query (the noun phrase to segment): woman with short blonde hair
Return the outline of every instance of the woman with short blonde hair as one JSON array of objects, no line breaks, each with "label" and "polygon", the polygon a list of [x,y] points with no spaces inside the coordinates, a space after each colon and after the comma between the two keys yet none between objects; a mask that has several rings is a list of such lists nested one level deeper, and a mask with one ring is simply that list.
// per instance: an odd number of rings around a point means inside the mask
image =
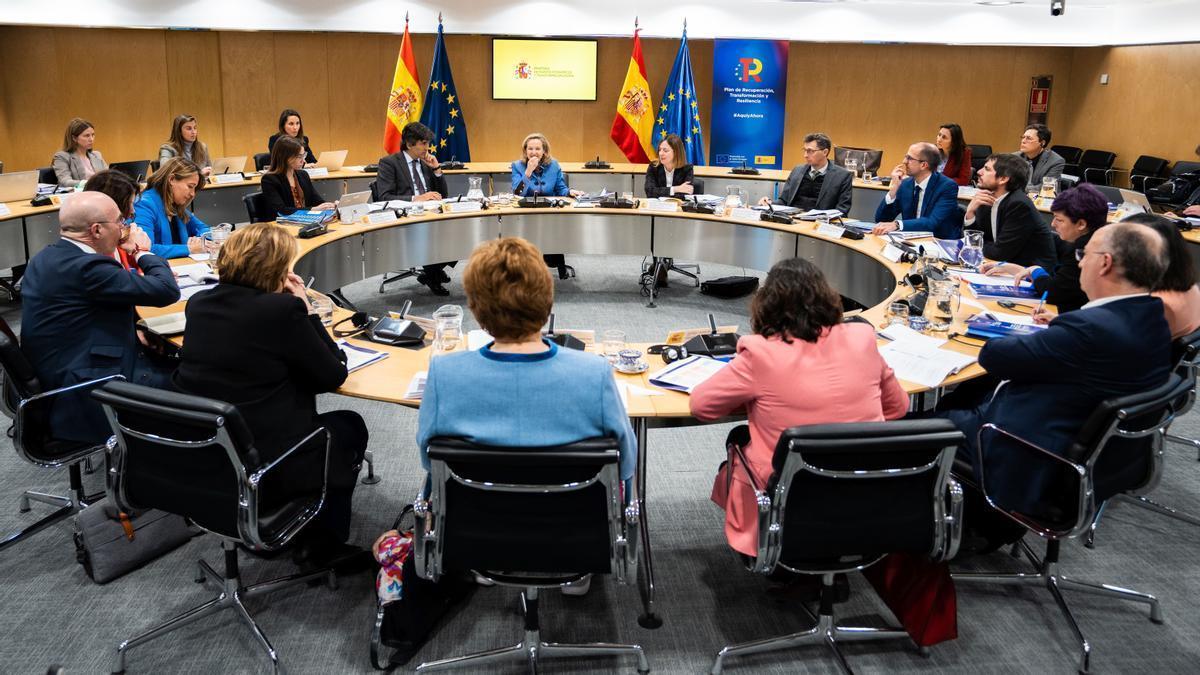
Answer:
[{"label": "woman with short blonde hair", "polygon": [[153,244],[151,252],[164,258],[182,258],[204,250],[201,236],[211,229],[188,209],[201,182],[200,168],[192,161],[179,157],[168,159],[149,179],[146,187],[135,207],[135,220],[149,235]]}]

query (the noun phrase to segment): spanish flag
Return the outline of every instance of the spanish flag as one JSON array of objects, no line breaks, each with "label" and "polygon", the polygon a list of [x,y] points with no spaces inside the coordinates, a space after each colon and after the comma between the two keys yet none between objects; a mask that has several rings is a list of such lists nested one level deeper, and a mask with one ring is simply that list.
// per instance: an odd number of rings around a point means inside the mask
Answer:
[{"label": "spanish flag", "polygon": [[651,98],[638,32],[635,28],[632,55],[623,86],[616,105],[616,113],[609,136],[620,148],[631,163],[648,163],[652,157],[656,156],[653,145],[654,109]]},{"label": "spanish flag", "polygon": [[406,23],[392,84],[387,103],[384,148],[389,155],[401,151],[401,132],[405,125],[411,122],[419,121],[422,107],[422,88],[419,82],[406,15]]}]

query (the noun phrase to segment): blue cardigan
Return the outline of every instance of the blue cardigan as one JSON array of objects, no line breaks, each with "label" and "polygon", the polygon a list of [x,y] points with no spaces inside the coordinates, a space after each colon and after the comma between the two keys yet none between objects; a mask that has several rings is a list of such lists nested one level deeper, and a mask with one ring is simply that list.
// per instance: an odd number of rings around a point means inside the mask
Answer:
[{"label": "blue cardigan", "polygon": [[[531,196],[536,193],[545,196],[568,196],[569,190],[565,176],[556,160],[551,160],[548,165],[540,165],[528,179],[525,179],[526,161],[520,160],[512,163],[511,187],[516,196]],[[518,191],[518,187],[524,182],[524,187]]]},{"label": "blue cardigan", "polygon": [[598,355],[558,347],[547,340],[549,351],[535,354],[519,354],[492,352],[490,345],[479,350],[450,353],[432,358],[419,413],[417,441],[422,467],[429,472],[428,446],[431,438],[439,436],[459,437],[485,445],[524,447],[548,447],[606,435],[619,440],[620,476],[625,481],[633,476],[636,462],[637,442],[608,363]]},{"label": "blue cardigan", "polygon": [[[163,258],[181,258],[190,256],[186,242],[189,237],[200,236],[209,231],[209,227],[187,210],[183,210],[183,218],[176,218],[173,223],[167,215],[163,201],[157,191],[147,189],[142,193],[135,205],[135,221],[148,235],[152,241],[151,252]],[[172,244],[171,226],[176,227],[182,244]]]}]

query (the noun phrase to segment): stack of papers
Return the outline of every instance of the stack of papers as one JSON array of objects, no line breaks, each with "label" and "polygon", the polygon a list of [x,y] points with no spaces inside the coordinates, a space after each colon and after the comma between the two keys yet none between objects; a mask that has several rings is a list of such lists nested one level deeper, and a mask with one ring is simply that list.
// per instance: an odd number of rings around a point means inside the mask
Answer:
[{"label": "stack of papers", "polygon": [[425,387],[427,380],[428,371],[419,371],[413,375],[405,391],[405,398],[412,400],[422,400]]},{"label": "stack of papers", "polygon": [[696,355],[674,363],[651,375],[649,379],[650,384],[663,388],[688,393],[729,364],[725,361],[721,361],[705,356]]},{"label": "stack of papers", "polygon": [[835,209],[821,210],[813,209],[800,214],[799,219],[807,221],[815,221],[824,218],[830,220],[843,217],[842,211]]},{"label": "stack of papers", "polygon": [[286,215],[281,214],[277,215],[277,222],[282,224],[303,225],[308,225],[328,223],[332,221],[336,214],[336,210],[330,209],[319,211],[302,209]]},{"label": "stack of papers", "polygon": [[881,347],[879,351],[899,379],[932,388],[939,386],[948,377],[975,362],[975,356],[950,351],[939,348],[947,341],[923,335],[903,325],[893,325],[878,334],[892,341]]},{"label": "stack of papers", "polygon": [[167,336],[176,335],[184,333],[186,325],[185,313],[183,311],[141,319],[140,323],[144,324],[148,330],[162,336]]},{"label": "stack of papers", "polygon": [[995,312],[1005,318],[1000,318],[989,312],[985,312],[969,319],[967,323],[967,335],[985,340],[993,338],[1029,335],[1044,330],[1047,326],[1034,323],[1031,317]]},{"label": "stack of papers", "polygon": [[1005,299],[1035,301],[1040,297],[1028,282],[1024,282],[1019,286],[1014,286],[1010,277],[1006,284],[1001,277],[992,277],[997,280],[990,283],[968,283],[969,290],[976,298],[993,299]]},{"label": "stack of papers", "polygon": [[387,357],[388,353],[357,345],[352,344],[344,339],[339,339],[336,344],[343,350],[347,357],[347,368],[348,372],[353,372]]}]

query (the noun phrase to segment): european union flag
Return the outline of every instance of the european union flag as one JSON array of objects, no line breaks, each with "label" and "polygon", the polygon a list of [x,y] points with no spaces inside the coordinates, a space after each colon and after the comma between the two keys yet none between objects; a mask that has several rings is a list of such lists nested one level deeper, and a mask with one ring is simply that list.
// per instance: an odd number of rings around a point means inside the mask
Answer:
[{"label": "european union flag", "polygon": [[440,162],[455,160],[465,162],[470,160],[470,155],[466,123],[453,79],[449,60],[446,52],[442,26],[439,22],[429,88],[426,95],[420,121],[434,132],[435,137],[430,147]]},{"label": "european union flag", "polygon": [[703,137],[701,131],[700,118],[685,28],[677,55],[672,68],[664,94],[661,98],[653,133],[655,148],[667,134],[673,133],[679,135],[684,142],[687,152],[687,161],[694,165],[702,165],[706,164]]}]

